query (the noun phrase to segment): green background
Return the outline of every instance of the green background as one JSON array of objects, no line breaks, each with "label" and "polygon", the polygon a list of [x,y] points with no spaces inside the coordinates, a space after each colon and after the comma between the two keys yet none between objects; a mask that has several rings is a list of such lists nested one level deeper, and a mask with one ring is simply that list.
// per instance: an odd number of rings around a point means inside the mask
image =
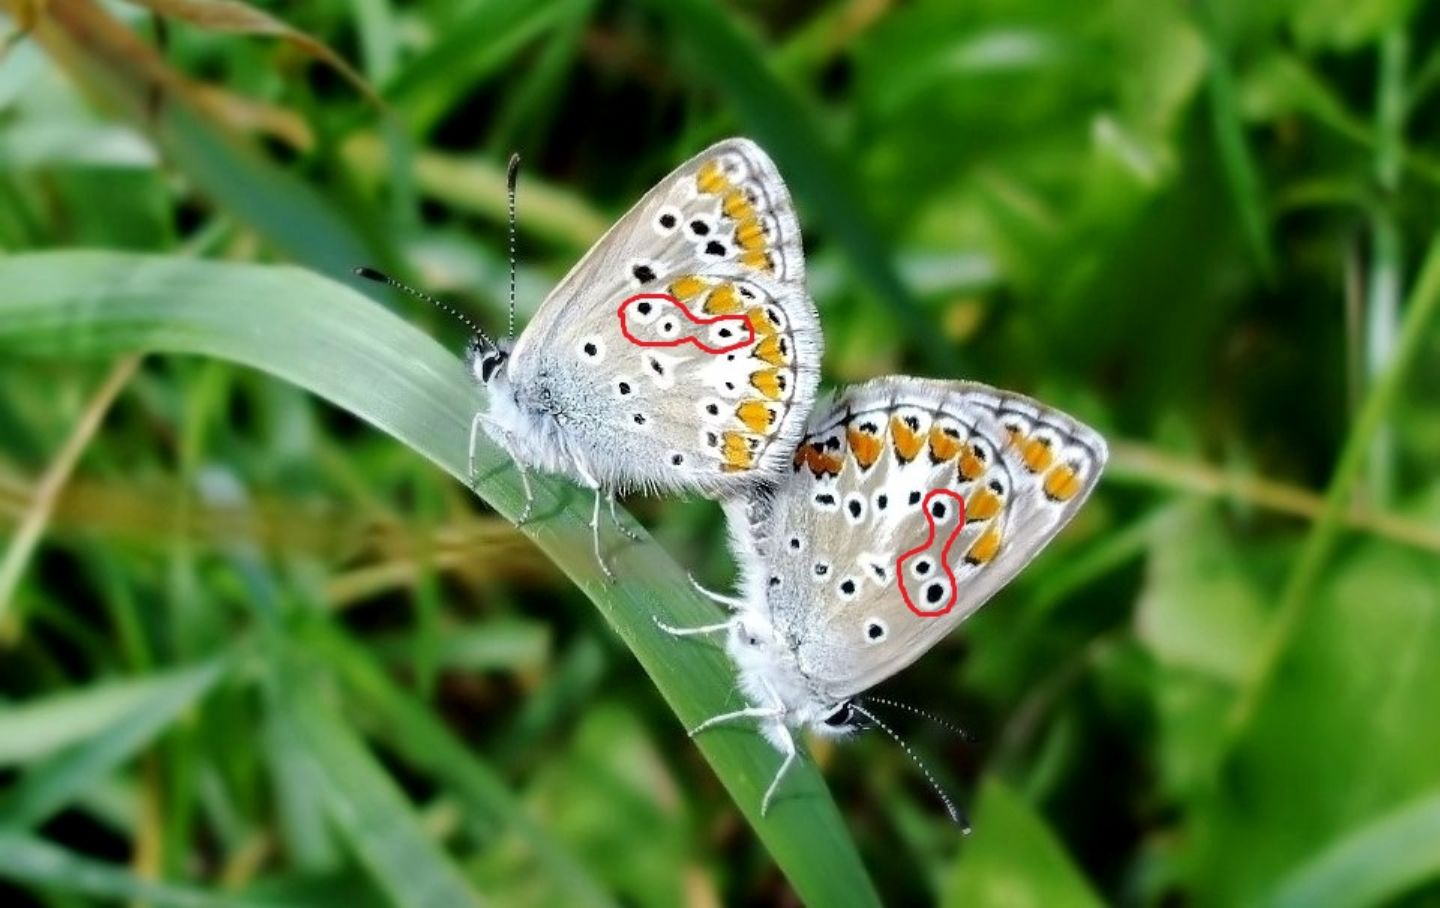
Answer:
[{"label": "green background", "polygon": [[[0,126],[0,901],[47,905],[619,905],[808,904],[1440,906],[1440,318],[1440,6],[1412,0],[1040,0],[717,3],[712,0],[215,3],[2,0]],[[795,195],[826,340],[825,381],[833,386],[891,373],[978,380],[1035,395],[1092,423],[1112,442],[1112,467],[1080,517],[1009,589],[925,658],[877,691],[961,724],[973,742],[903,713],[892,720],[975,823],[964,839],[906,756],[881,734],[817,745],[766,819],[757,804],[779,756],[744,727],[688,740],[683,728],[737,703],[730,670],[712,648],[658,634],[651,617],[697,624],[716,612],[686,589],[685,569],[721,588],[733,579],[718,507],[706,501],[630,501],[652,540],[610,543],[621,583],[601,584],[588,551],[588,500],[563,480],[541,483],[538,521],[516,532],[520,490],[501,454],[484,447],[478,499],[461,485],[467,415],[481,402],[455,356],[465,337],[454,320],[348,276],[355,264],[382,266],[501,328],[505,301],[504,160],[520,151],[520,320],[617,215],[670,168],[714,140],[738,133],[768,149]]]}]

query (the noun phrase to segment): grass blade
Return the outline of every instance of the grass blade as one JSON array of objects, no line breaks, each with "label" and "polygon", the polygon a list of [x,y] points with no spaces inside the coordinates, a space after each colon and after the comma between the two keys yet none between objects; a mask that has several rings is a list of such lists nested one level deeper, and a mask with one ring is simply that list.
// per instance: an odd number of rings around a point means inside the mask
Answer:
[{"label": "grass blade", "polygon": [[106,774],[134,756],[170,725],[183,712],[203,697],[225,673],[226,661],[218,659],[177,675],[155,689],[152,695],[118,718],[95,736],[64,751],[51,761],[40,765],[22,778],[0,801],[0,830],[32,827],[40,823],[67,805],[71,800]]},{"label": "grass blade", "polygon": [[1244,233],[1261,274],[1267,282],[1273,283],[1276,274],[1275,255],[1270,240],[1259,172],[1246,139],[1234,75],[1212,6],[1213,0],[1201,0],[1196,9],[1205,33],[1209,57],[1209,86],[1211,125],[1223,168]]},{"label": "grass blade", "polygon": [[532,822],[498,775],[474,754],[417,701],[395,686],[364,652],[335,630],[317,623],[306,634],[306,651],[330,663],[379,726],[387,730],[391,745],[450,785],[474,813],[497,818],[504,826],[518,831],[550,876],[569,892],[568,905],[614,905],[613,901],[563,847]]},{"label": "grass blade", "polygon": [[202,890],[142,879],[123,869],[75,854],[38,838],[11,832],[0,832],[0,877],[47,891],[73,893],[113,902],[141,902],[161,908],[256,908],[279,903],[258,901],[237,896],[213,894]]},{"label": "grass blade", "polygon": [[1426,881],[1440,877],[1440,794],[1409,803],[1355,829],[1330,847],[1319,852],[1283,880],[1267,903],[1274,908],[1311,908],[1389,904],[1408,891]]},{"label": "grass blade", "polygon": [[1233,745],[1253,717],[1264,692],[1292,637],[1310,607],[1313,591],[1343,528],[1345,511],[1365,466],[1371,441],[1395,404],[1403,381],[1422,348],[1431,321],[1440,305],[1440,235],[1431,244],[1401,324],[1398,342],[1385,372],[1376,378],[1347,437],[1324,500],[1324,509],[1310,530],[1298,560],[1290,574],[1251,677],[1238,698],[1229,723],[1229,743]]},{"label": "grass blade", "polygon": [[[298,268],[246,265],[97,252],[47,252],[0,259],[0,352],[82,356],[141,350],[195,353],[220,357],[262,369],[305,388],[387,432],[459,479],[466,475],[466,434],[479,396],[460,361],[426,335],[352,289]],[[610,585],[600,576],[590,549],[587,496],[562,481],[538,480],[535,518],[522,530],[580,586],[635,655],[682,723],[688,727],[729,708],[734,672],[722,653],[703,645],[681,645],[654,626],[654,616],[681,626],[715,620],[715,608],[692,591],[683,571],[652,541],[616,546],[609,557],[622,582]],[[780,757],[752,729],[738,728],[700,737],[696,743],[802,899],[816,905],[871,905],[879,901],[840,815],[812,763],[803,760],[787,778],[783,795],[767,818],[759,817],[760,800]],[[478,493],[505,516],[517,517],[524,502],[517,478],[500,452],[487,442],[477,451]]]},{"label": "grass blade", "polygon": [[80,419],[36,486],[32,499],[0,561],[0,643],[11,642],[20,635],[19,617],[9,612],[10,603],[33,551],[54,509],[56,501],[80,456],[99,427],[114,400],[133,376],[140,363],[140,356],[124,356],[116,363],[82,413]]},{"label": "grass blade", "polygon": [[455,865],[424,834],[408,800],[351,729],[320,698],[318,679],[293,660],[281,698],[290,724],[300,732],[330,817],[364,864],[397,905],[407,908],[459,908],[482,903]]},{"label": "grass blade", "polygon": [[143,678],[100,684],[12,706],[0,707],[0,767],[26,764],[41,760],[99,733],[104,729],[122,721],[145,703],[152,701],[186,674],[184,671],[151,675]]}]

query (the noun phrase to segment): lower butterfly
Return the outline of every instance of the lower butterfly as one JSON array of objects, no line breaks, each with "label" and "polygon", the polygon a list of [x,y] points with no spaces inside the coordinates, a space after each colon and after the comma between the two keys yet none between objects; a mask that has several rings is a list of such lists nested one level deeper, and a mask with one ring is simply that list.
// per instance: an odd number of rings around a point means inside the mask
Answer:
[{"label": "lower butterfly", "polygon": [[[974,383],[888,377],[844,391],[829,407],[817,406],[785,480],[725,504],[743,584],[739,597],[709,594],[734,611],[724,622],[696,628],[661,627],[675,636],[723,632],[749,707],[710,718],[691,732],[752,718],[784,758],[761,803],[764,814],[797,754],[792,729],[806,728],[823,735],[845,735],[873,725],[895,736],[862,694],[915,661],[1014,577],[1071,520],[1093,489],[1107,460],[1107,446],[1098,433],[1068,416],[1025,397]],[[960,816],[946,797],[952,817]]]}]

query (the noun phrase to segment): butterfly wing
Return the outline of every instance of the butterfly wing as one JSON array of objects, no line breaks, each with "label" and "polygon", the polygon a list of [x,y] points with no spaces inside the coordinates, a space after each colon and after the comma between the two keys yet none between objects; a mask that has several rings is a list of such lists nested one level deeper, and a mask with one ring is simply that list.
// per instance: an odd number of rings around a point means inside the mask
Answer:
[{"label": "butterfly wing", "polygon": [[753,497],[750,509],[750,543],[764,561],[772,624],[796,655],[800,669],[825,695],[838,701],[873,686],[911,663],[1013,578],[1073,516],[1096,484],[1107,457],[1106,444],[1097,433],[1066,415],[1024,397],[971,383],[887,377],[850,390],[811,423],[795,454],[793,474],[771,498]]},{"label": "butterfly wing", "polygon": [[511,354],[510,375],[517,392],[543,381],[561,401],[566,438],[603,482],[620,488],[695,489],[718,494],[782,473],[813,402],[822,343],[818,317],[805,291],[803,248],[790,197],[771,160],[752,141],[734,138],[718,143],[676,169],[637,203],[593,248],[546,299]]}]

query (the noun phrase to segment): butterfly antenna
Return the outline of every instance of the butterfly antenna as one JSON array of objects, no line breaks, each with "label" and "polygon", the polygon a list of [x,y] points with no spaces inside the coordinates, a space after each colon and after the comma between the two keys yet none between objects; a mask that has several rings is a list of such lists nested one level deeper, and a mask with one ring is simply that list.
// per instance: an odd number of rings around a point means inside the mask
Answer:
[{"label": "butterfly antenna", "polygon": [[506,176],[507,184],[509,284],[507,338],[514,338],[515,329],[516,279],[517,262],[516,255],[516,201],[518,173],[520,158],[519,153],[512,153],[508,163]]},{"label": "butterfly antenna", "polygon": [[962,834],[969,835],[971,831],[971,826],[964,812],[958,809],[954,803],[918,756],[898,734],[871,711],[852,701],[852,707],[870,720],[900,746],[903,751],[922,773],[944,805],[950,819],[961,828]]},{"label": "butterfly antenna", "polygon": [[372,268],[362,266],[354,269],[354,273],[363,278],[390,286],[418,299],[427,302],[454,317],[480,338],[493,346],[493,342],[489,337],[469,316],[452,306],[428,294],[396,280],[384,273]]},{"label": "butterfly antenna", "polygon": [[968,743],[974,743],[975,739],[970,733],[947,719],[905,703],[878,697],[867,696],[864,701],[879,704],[904,711],[925,719],[954,734],[961,740]]}]

